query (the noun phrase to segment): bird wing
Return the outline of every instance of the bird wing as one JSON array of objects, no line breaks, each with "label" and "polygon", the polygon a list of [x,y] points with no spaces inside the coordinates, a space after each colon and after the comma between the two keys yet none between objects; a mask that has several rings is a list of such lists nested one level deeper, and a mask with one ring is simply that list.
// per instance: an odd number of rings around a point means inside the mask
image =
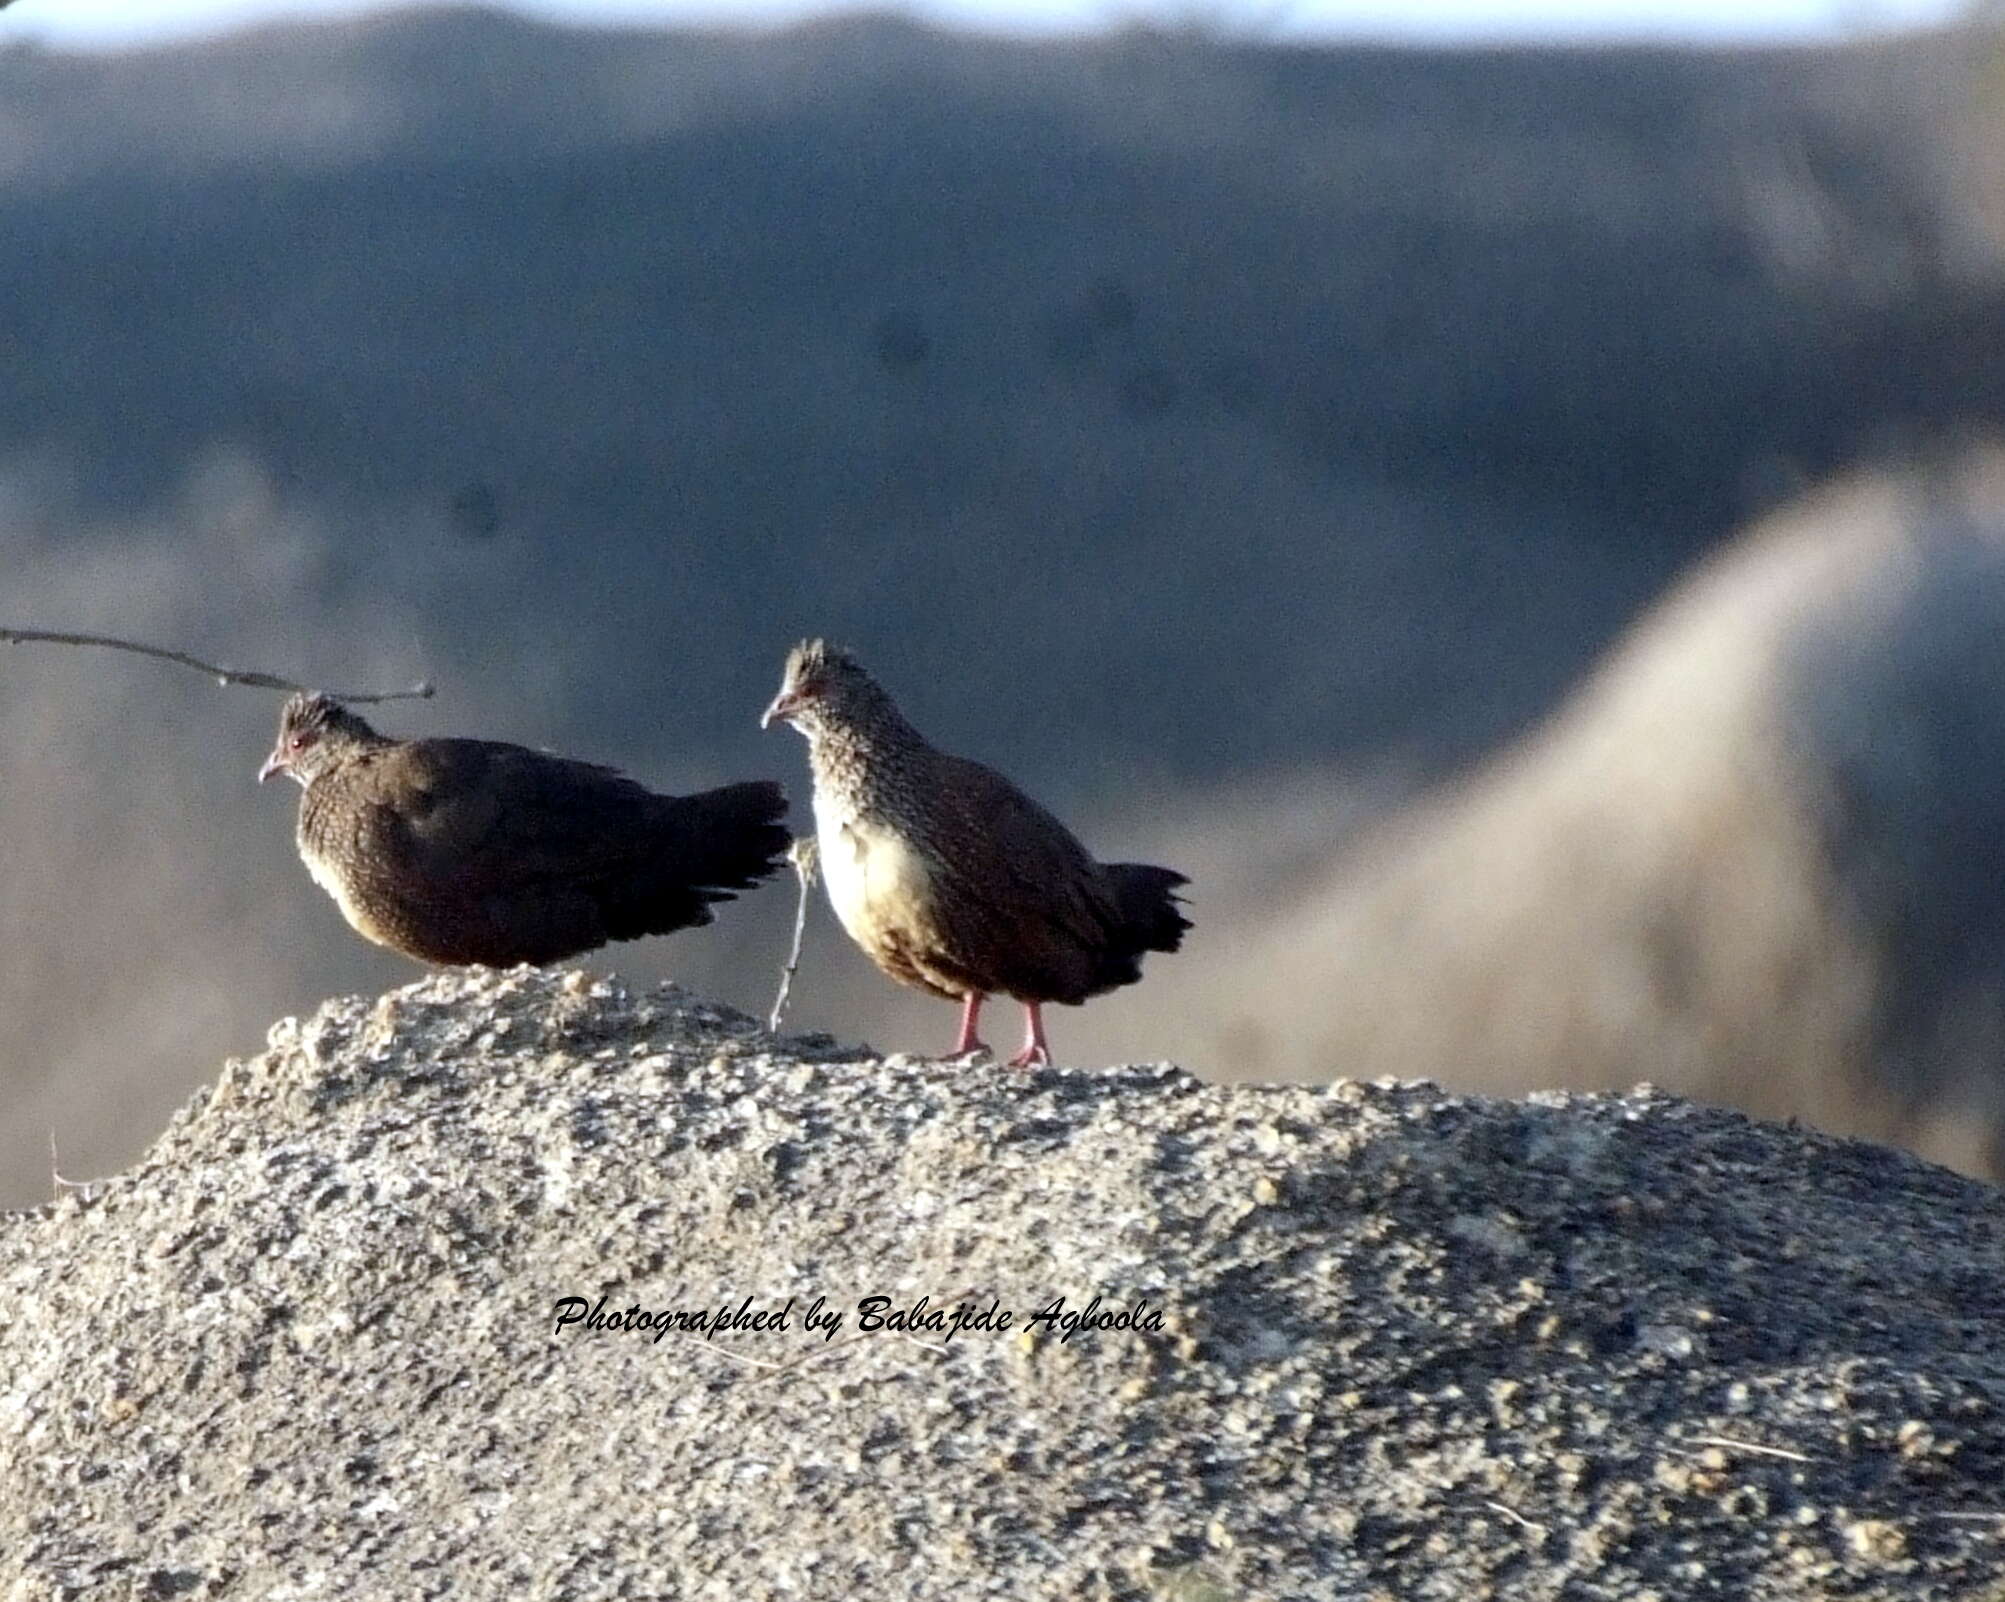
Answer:
[{"label": "bird wing", "polygon": [[440,739],[407,742],[381,752],[368,783],[379,847],[414,872],[451,875],[459,892],[470,895],[559,880],[584,880],[615,872],[650,843],[645,821],[657,798],[615,770],[498,742]]},{"label": "bird wing", "polygon": [[941,755],[941,766],[928,783],[929,845],[945,882],[935,911],[948,947],[980,954],[981,965],[994,974],[997,988],[1064,994],[1084,987],[1100,953],[1119,927],[1119,910],[1103,870],[1062,822],[1000,774],[977,762]]}]

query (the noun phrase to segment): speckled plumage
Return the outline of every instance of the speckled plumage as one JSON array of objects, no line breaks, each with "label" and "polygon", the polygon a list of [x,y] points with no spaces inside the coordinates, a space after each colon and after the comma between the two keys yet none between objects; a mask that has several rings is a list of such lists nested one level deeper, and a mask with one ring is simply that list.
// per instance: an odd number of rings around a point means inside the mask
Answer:
[{"label": "speckled plumage", "polygon": [[834,909],[847,932],[885,973],[947,1000],[1006,994],[1030,1007],[1046,1002],[1074,1004],[1139,979],[1144,952],[1176,950],[1187,927],[1172,891],[1187,881],[1172,870],[1147,865],[1098,863],[1060,821],[991,768],[933,748],[855,660],[816,641],[790,653],[781,691],[767,715],[793,721],[809,740],[820,863]]},{"label": "speckled plumage", "polygon": [[447,965],[552,963],[605,944],[709,923],[712,906],[776,872],[790,839],[779,821],[787,805],[778,785],[755,781],[683,797],[657,795],[611,769],[498,742],[457,739],[391,740],[324,696],[289,701],[266,773],[286,772],[303,785],[296,837],[301,859],[359,934],[420,961]]}]

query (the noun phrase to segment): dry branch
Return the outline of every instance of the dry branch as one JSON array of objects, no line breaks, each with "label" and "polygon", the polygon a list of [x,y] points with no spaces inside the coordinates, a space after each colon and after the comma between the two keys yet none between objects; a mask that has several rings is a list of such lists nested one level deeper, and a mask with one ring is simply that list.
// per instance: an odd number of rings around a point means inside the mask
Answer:
[{"label": "dry branch", "polygon": [[792,982],[799,965],[810,891],[818,873],[818,854],[816,836],[810,835],[796,838],[788,852],[788,860],[794,868],[799,882],[799,896],[789,957],[783,969],[775,1002],[769,1018],[769,1030],[775,1033],[779,1031],[790,995]]},{"label": "dry branch", "polygon": [[[261,671],[238,669],[206,662],[179,651],[118,638],[89,634],[26,629],[0,628],[0,643],[51,643],[88,646],[126,651],[182,665],[211,676],[220,686],[236,685],[293,692],[308,691],[316,688]],[[411,698],[429,698],[435,693],[433,684],[422,680],[407,689],[372,693],[324,692],[337,701],[369,703]]]}]

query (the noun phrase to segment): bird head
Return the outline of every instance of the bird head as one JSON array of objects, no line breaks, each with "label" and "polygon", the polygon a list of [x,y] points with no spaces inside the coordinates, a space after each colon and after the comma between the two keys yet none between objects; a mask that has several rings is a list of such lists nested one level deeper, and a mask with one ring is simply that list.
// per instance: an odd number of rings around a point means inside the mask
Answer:
[{"label": "bird head", "polygon": [[875,702],[883,700],[883,693],[855,659],[820,639],[801,642],[788,652],[780,690],[759,720],[763,729],[778,721],[789,722],[811,739],[830,724],[854,720]]},{"label": "bird head", "polygon": [[283,707],[277,741],[258,774],[260,784],[276,774],[284,773],[305,787],[340,759],[343,754],[378,740],[374,730],[360,717],[324,693],[294,693]]}]

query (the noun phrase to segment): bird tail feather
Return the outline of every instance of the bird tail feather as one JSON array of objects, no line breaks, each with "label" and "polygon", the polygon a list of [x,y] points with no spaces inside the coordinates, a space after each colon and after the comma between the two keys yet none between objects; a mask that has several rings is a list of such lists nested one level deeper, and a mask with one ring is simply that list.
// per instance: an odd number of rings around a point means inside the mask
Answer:
[{"label": "bird tail feather", "polygon": [[690,884],[722,890],[748,890],[777,871],[793,840],[782,821],[788,804],[782,787],[768,780],[736,783],[674,799],[675,823],[685,847],[679,869]]},{"label": "bird tail feather", "polygon": [[1103,865],[1112,884],[1127,936],[1135,953],[1146,951],[1175,952],[1191,924],[1179,911],[1180,899],[1173,892],[1189,882],[1186,876],[1169,869],[1145,864],[1120,863]]}]

